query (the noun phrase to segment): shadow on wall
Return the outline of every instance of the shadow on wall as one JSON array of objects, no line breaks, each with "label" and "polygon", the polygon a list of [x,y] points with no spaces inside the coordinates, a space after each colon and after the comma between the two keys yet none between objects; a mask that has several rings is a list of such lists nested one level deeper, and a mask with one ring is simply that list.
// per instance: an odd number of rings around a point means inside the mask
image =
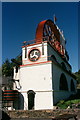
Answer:
[{"label": "shadow on wall", "polygon": [[7,115],[7,112],[6,114],[3,110],[2,113],[2,119],[0,120],[9,120],[12,119],[8,116],[10,115]]},{"label": "shadow on wall", "polygon": [[13,108],[16,110],[23,110],[24,108],[24,99],[23,95],[19,92],[18,96],[19,94],[18,99],[17,98],[14,102]]},{"label": "shadow on wall", "polygon": [[20,92],[19,95],[19,109],[23,110],[24,108],[24,98],[22,94]]}]

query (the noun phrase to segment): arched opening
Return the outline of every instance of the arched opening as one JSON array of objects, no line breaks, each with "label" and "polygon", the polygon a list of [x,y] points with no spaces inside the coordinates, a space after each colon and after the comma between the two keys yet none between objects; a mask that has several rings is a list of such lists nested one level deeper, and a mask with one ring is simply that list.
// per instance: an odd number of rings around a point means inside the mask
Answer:
[{"label": "arched opening", "polygon": [[30,90],[27,92],[28,96],[28,110],[34,109],[34,104],[35,92],[32,90]]},{"label": "arched opening", "polygon": [[62,90],[68,91],[68,86],[66,76],[62,73],[60,77],[60,80],[59,89]]},{"label": "arched opening", "polygon": [[53,55],[51,55],[51,59],[52,61],[56,61],[57,63],[56,57]]},{"label": "arched opening", "polygon": [[71,81],[71,86],[70,84],[71,88],[71,91],[75,91],[75,86],[72,78]]}]

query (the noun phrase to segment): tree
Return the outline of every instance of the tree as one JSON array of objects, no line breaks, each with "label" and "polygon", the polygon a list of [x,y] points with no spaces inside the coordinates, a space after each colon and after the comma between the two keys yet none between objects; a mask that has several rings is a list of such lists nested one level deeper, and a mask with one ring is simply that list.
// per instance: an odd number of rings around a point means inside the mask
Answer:
[{"label": "tree", "polygon": [[2,75],[6,77],[14,76],[13,75],[13,64],[8,60],[10,59],[6,59],[2,66]]},{"label": "tree", "polygon": [[6,59],[2,66],[2,75],[6,77],[11,77],[9,76],[13,77],[13,68],[14,66],[19,67],[20,64],[21,66],[22,62],[22,57],[21,52],[15,59],[11,59],[12,62],[9,61],[9,59]]},{"label": "tree", "polygon": [[77,72],[75,72],[76,77],[77,79],[77,81],[80,85],[80,70]]},{"label": "tree", "polygon": [[77,83],[78,88],[80,88],[80,70],[77,70],[79,71],[74,73],[76,77]]}]

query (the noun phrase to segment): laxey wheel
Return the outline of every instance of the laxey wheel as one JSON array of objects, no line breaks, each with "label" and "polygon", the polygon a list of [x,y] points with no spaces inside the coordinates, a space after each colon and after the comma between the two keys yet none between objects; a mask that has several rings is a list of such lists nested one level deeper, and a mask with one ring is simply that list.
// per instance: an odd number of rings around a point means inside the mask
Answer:
[{"label": "laxey wheel", "polygon": [[58,29],[57,28],[57,27],[52,20],[43,20],[45,21],[41,21],[38,25],[37,29],[36,30],[36,43],[40,43],[44,41],[49,41],[50,44],[62,55],[64,55],[64,50],[62,46],[61,48],[60,37],[60,33]]}]

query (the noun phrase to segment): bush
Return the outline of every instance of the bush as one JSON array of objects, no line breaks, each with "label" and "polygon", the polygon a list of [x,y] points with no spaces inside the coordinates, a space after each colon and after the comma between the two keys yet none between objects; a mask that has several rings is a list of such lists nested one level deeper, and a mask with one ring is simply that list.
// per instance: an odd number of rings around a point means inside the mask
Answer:
[{"label": "bush", "polygon": [[73,104],[77,104],[80,103],[80,99],[76,99],[74,100],[70,100],[66,101],[62,100],[58,103],[57,102],[57,106],[61,108],[62,109],[66,109],[69,105],[71,109]]}]

